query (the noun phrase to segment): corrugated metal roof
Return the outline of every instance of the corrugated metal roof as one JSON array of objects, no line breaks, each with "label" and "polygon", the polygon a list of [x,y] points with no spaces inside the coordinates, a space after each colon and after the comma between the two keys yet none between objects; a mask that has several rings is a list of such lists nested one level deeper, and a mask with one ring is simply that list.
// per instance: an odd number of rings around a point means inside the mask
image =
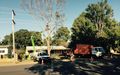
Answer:
[{"label": "corrugated metal roof", "polygon": [[[68,50],[70,49],[63,46],[51,46],[51,49],[54,50]],[[47,46],[35,46],[35,49],[38,50],[47,50]],[[26,50],[33,50],[33,46],[26,46]]]},{"label": "corrugated metal roof", "polygon": [[9,45],[0,45],[0,48],[4,48],[11,47]]}]

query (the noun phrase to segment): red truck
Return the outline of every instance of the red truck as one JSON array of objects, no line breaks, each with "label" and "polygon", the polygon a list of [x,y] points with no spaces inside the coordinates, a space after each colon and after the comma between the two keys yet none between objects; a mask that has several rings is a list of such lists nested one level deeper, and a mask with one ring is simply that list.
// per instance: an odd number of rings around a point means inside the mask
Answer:
[{"label": "red truck", "polygon": [[93,55],[98,57],[102,56],[105,52],[103,48],[104,47],[95,47],[92,45],[80,44],[76,44],[76,49],[75,47],[74,54],[77,55],[83,55],[81,56],[89,55]]}]

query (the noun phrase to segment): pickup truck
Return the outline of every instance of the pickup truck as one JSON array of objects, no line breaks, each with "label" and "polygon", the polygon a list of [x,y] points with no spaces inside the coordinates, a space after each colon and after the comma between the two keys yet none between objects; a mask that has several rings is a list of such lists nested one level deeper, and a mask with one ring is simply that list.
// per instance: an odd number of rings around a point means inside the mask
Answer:
[{"label": "pickup truck", "polygon": [[42,64],[43,63],[47,64],[45,63],[51,63],[51,59],[47,53],[38,53],[36,59],[38,62],[38,63]]}]

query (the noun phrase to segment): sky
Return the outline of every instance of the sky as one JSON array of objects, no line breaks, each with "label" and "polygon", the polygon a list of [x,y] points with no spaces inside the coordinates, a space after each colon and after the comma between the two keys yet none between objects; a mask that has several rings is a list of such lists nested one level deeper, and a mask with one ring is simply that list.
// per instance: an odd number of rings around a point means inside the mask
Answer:
[{"label": "sky", "polygon": [[[4,37],[6,35],[10,35],[8,34],[12,33],[12,25],[11,18],[12,8],[15,11],[16,15],[14,18],[16,23],[15,26],[15,31],[18,31],[20,29],[26,29],[30,31],[42,31],[40,24],[41,25],[42,25],[41,23],[43,22],[39,21],[39,23],[35,18],[28,13],[29,12],[24,11],[21,5],[21,0],[0,0],[0,42]],[[65,8],[65,25],[70,28],[71,28],[75,18],[76,18],[83,12],[84,12],[88,5],[88,4],[95,3],[99,1],[102,1],[100,0],[66,0],[66,4],[64,10]],[[120,21],[120,10],[119,6],[120,0],[108,0],[108,2],[112,7],[112,8],[114,11],[114,17],[119,23]]]}]

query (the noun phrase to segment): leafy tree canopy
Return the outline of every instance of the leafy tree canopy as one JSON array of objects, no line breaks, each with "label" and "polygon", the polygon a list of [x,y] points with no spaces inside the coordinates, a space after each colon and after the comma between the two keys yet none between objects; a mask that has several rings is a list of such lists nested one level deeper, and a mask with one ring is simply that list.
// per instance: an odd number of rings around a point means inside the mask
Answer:
[{"label": "leafy tree canopy", "polygon": [[114,19],[113,18],[113,10],[109,4],[108,4],[107,0],[101,0],[100,2],[96,3],[89,4],[85,11],[86,12],[81,13],[80,16],[77,17],[74,21],[73,25],[71,29],[72,30],[71,41],[70,46],[73,47],[74,47],[76,43],[93,44],[93,45],[106,47],[111,46],[115,46],[117,40],[117,44],[120,44],[120,23],[119,23]]},{"label": "leafy tree canopy", "polygon": [[[31,36],[34,36],[34,39],[35,45],[41,45],[42,43],[41,33],[39,32],[29,31],[25,29],[20,29],[20,30],[15,32],[15,44],[17,49],[25,49],[26,46],[32,46],[31,40]],[[8,35],[6,35],[3,40],[2,43],[4,45],[12,45],[12,34]]]},{"label": "leafy tree canopy", "polygon": [[65,45],[69,39],[70,37],[70,32],[67,27],[60,27],[53,36],[53,44],[56,45]]}]

